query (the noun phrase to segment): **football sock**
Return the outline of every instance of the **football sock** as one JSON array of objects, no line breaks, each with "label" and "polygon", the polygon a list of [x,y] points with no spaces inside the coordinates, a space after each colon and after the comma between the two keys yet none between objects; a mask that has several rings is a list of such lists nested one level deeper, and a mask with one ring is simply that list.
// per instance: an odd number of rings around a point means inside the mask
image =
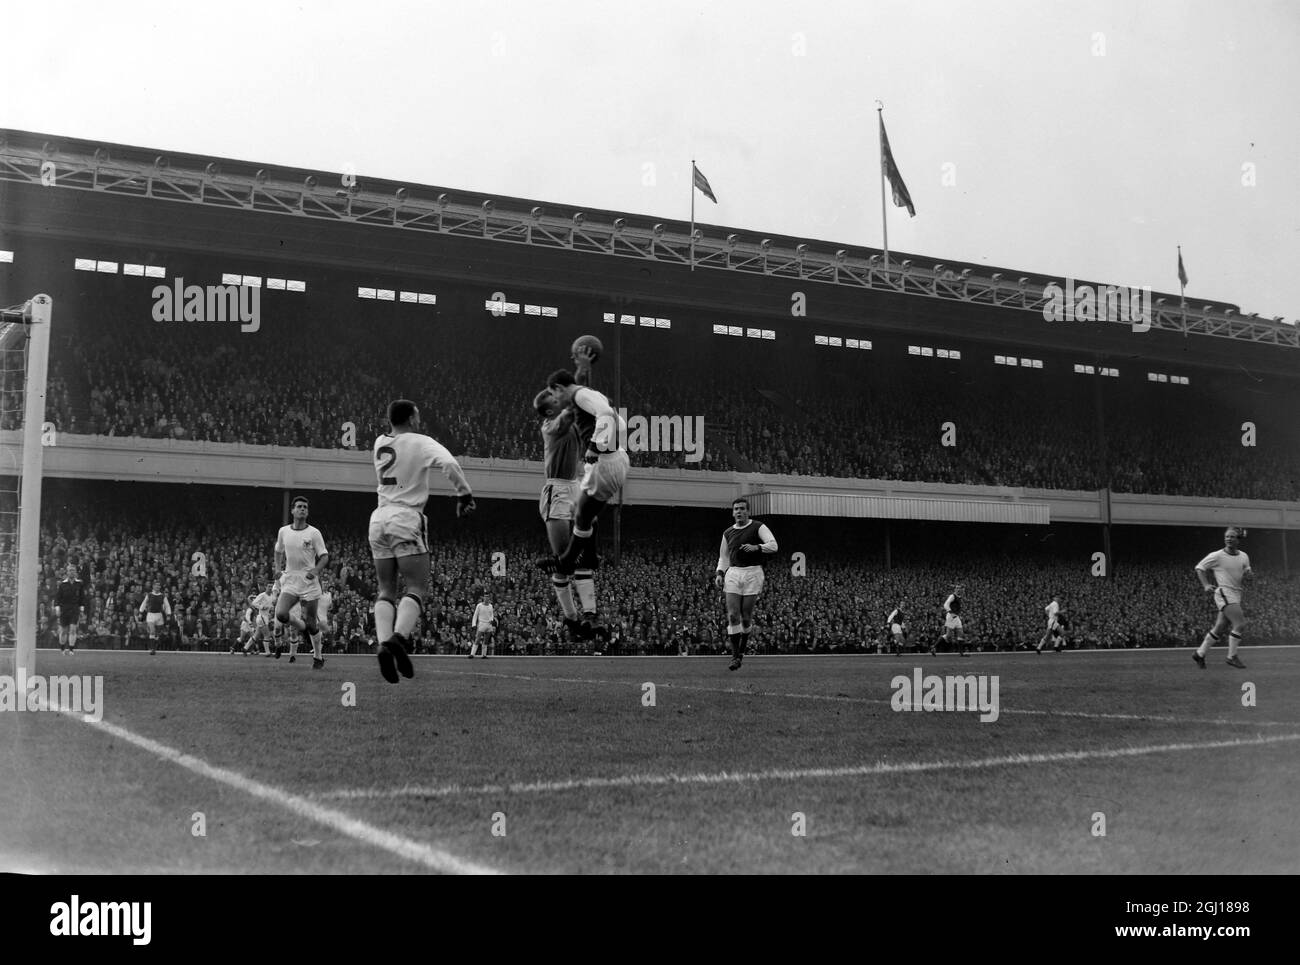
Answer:
[{"label": "football sock", "polygon": [[321,659],[323,654],[323,636],[322,632],[318,631],[310,636],[311,644],[313,652],[313,656],[317,659]]},{"label": "football sock", "polygon": [[376,601],[374,614],[377,640],[382,643],[387,641],[393,634],[396,611],[393,601],[386,599],[380,599]]},{"label": "football sock", "polygon": [[739,655],[740,652],[738,639],[743,631],[739,625],[729,625],[727,631],[729,639],[730,648],[733,656]]},{"label": "football sock", "polygon": [[420,603],[410,595],[402,596],[397,606],[394,627],[394,633],[409,638],[415,627],[420,615],[421,609]]},{"label": "football sock", "polygon": [[562,574],[552,574],[552,584],[555,595],[565,618],[570,619],[577,619],[577,609],[575,605],[570,579]]},{"label": "football sock", "polygon": [[596,597],[594,580],[589,570],[575,571],[572,588],[578,599],[583,611],[596,611]]},{"label": "football sock", "polygon": [[1204,657],[1210,648],[1220,640],[1219,636],[1211,629],[1206,635],[1197,652],[1200,656]]},{"label": "football sock", "polygon": [[1235,657],[1242,639],[1240,634],[1236,630],[1229,632],[1228,653],[1229,658]]},{"label": "football sock", "polygon": [[571,534],[570,541],[564,552],[559,558],[559,572],[572,574],[576,566],[576,561],[592,538],[594,532],[591,528],[581,531],[575,527]]}]

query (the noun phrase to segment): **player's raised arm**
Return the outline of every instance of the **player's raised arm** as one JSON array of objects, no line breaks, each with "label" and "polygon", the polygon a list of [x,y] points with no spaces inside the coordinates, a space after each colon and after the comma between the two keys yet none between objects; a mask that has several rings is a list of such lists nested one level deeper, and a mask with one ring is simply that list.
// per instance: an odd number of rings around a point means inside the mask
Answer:
[{"label": "player's raised arm", "polygon": [[596,353],[590,345],[582,345],[571,356],[575,366],[574,378],[577,383],[584,386],[590,386],[590,376]]}]

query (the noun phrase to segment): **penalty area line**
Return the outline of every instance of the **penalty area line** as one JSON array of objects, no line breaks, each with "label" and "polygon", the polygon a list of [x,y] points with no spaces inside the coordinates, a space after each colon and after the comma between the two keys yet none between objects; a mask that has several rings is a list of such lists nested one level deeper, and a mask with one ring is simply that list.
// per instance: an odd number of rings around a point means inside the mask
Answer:
[{"label": "penalty area line", "polygon": [[215,765],[117,725],[104,721],[85,720],[81,713],[55,707],[64,715],[93,727],[162,759],[199,775],[278,806],[301,818],[305,818],[367,845],[436,871],[457,874],[499,874],[497,870],[481,864],[465,860],[435,847],[389,832],[337,810],[322,805],[314,801]]},{"label": "penalty area line", "polygon": [[779,781],[854,778],[887,775],[987,769],[1001,767],[1118,759],[1156,754],[1268,745],[1300,740],[1300,733],[1208,742],[1154,745],[1093,750],[1011,755],[964,761],[882,762],[870,765],[793,769],[774,769],[744,772],[637,774],[608,777],[595,776],[557,781],[520,782],[471,786],[456,784],[391,788],[340,789],[317,795],[325,799],[364,800],[411,798],[442,798],[509,794],[524,795],[613,788],[739,784]]}]

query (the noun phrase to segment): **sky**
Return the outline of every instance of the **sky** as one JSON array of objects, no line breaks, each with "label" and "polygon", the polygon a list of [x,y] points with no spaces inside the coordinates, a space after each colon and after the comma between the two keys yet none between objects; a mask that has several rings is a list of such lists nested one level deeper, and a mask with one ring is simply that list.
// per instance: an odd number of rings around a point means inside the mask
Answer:
[{"label": "sky", "polygon": [[696,196],[697,219],[761,238],[765,232],[877,248],[883,240],[876,102],[882,102],[893,154],[917,209],[915,219],[889,202],[887,218],[891,251],[1177,292],[1177,246],[1182,244],[1189,296],[1231,302],[1266,316],[1300,317],[1300,56],[1300,5],[1292,0],[982,0],[725,0],[713,1],[483,0],[183,3],[124,0],[110,4],[5,4],[8,67],[0,98],[0,127],[331,171],[554,202],[684,220],[690,213],[692,157],[711,182],[719,203]]}]

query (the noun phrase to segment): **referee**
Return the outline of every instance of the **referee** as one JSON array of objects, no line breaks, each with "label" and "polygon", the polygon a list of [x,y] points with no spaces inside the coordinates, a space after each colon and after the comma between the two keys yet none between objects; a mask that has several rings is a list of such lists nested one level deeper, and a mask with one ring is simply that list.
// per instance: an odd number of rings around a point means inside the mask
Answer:
[{"label": "referee", "polygon": [[58,637],[61,651],[70,654],[75,653],[79,623],[85,613],[85,592],[83,583],[78,577],[76,564],[68,563],[65,578],[59,585],[55,594],[55,613],[58,620]]}]

